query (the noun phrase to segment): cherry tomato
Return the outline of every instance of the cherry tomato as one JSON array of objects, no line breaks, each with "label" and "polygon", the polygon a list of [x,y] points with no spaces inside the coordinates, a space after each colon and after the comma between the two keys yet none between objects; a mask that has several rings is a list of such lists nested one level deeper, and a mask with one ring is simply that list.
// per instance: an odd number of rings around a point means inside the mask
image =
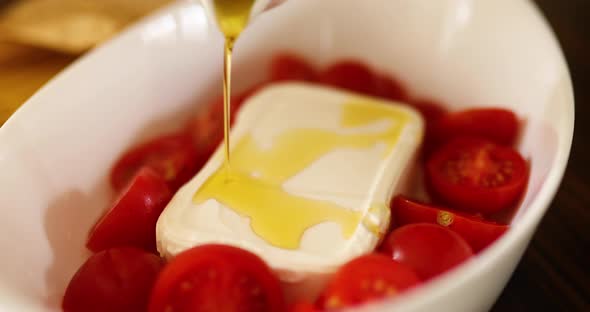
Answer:
[{"label": "cherry tomato", "polygon": [[195,161],[196,155],[196,151],[190,137],[184,133],[179,133],[160,137],[135,147],[130,150],[117,161],[111,172],[110,180],[112,185],[115,190],[121,190],[137,172],[140,168],[146,165],[151,167],[162,176],[173,190],[177,189],[190,179],[194,175],[198,169]]},{"label": "cherry tomato", "polygon": [[302,58],[292,54],[280,54],[273,59],[271,65],[271,71],[270,73],[272,81],[285,81],[289,80],[300,81],[313,81],[317,79],[317,74],[313,67]]},{"label": "cherry tomato", "polygon": [[[224,128],[224,101],[222,95],[205,107],[205,111],[199,114],[189,121],[186,127],[186,131],[192,138],[197,150],[195,160],[196,171],[200,170],[223,140]],[[265,82],[250,88],[236,96],[232,96],[230,107],[230,112],[231,124],[234,124],[238,113],[246,99],[253,95],[265,86]]]},{"label": "cherry tomato", "polygon": [[430,190],[436,198],[455,208],[475,213],[489,214],[501,211],[510,207],[517,201],[524,191],[528,180],[528,168],[526,162],[519,153],[510,147],[500,146],[483,139],[464,137],[452,140],[434,153],[426,163],[426,178]]},{"label": "cherry tomato", "polygon": [[62,306],[64,312],[142,312],[146,311],[151,289],[163,264],[162,260],[157,256],[135,248],[111,248],[93,255],[80,267],[71,280],[67,288],[63,299]]},{"label": "cherry tomato", "polygon": [[299,302],[290,306],[289,310],[287,311],[294,312],[317,312],[321,311],[313,304],[308,302]]},{"label": "cherry tomato", "polygon": [[319,82],[326,85],[337,87],[348,90],[365,94],[374,95],[377,91],[379,80],[375,74],[366,66],[360,63],[353,61],[342,61],[331,66],[319,74]]},{"label": "cherry tomato", "polygon": [[91,231],[86,246],[94,252],[114,247],[132,246],[151,251],[155,250],[155,228],[158,217],[170,199],[172,194],[162,177],[149,167],[144,167],[137,173],[128,186],[121,194],[104,216],[99,220]]},{"label": "cherry tomato", "polygon": [[427,280],[436,276],[454,267],[468,259],[473,255],[472,249],[462,237],[447,228],[437,225],[426,223],[417,223],[403,226],[395,230],[386,238],[385,242],[382,246],[382,251],[386,254],[392,256],[393,259],[413,269],[421,279]]},{"label": "cherry tomato", "polygon": [[[260,83],[246,90],[240,94],[232,96],[230,104],[231,123],[233,124],[235,122],[237,114],[238,114],[242,106],[247,99],[266,86],[266,83]],[[212,120],[220,120],[221,124],[223,122],[224,114],[224,100],[223,96],[220,96],[217,98],[206,107],[206,115]]]},{"label": "cherry tomato", "polygon": [[448,228],[460,235],[472,248],[475,252],[479,252],[488,246],[505,233],[509,226],[486,221],[480,216],[463,214],[449,209],[445,209],[411,200],[403,196],[397,196],[392,202],[392,220],[394,220],[396,226],[401,226],[416,223],[426,223],[437,224]]},{"label": "cherry tomato", "polygon": [[447,114],[447,112],[443,105],[434,101],[428,100],[415,100],[408,103],[411,106],[418,110],[421,114],[425,120],[427,128],[432,127],[439,119]]},{"label": "cherry tomato", "polygon": [[461,136],[475,136],[487,139],[497,144],[510,146],[515,142],[518,132],[518,120],[515,114],[511,111],[499,108],[484,108],[482,109],[471,109],[448,114],[438,120],[433,129],[433,144],[438,146],[454,138]]},{"label": "cherry tomato", "polygon": [[148,312],[167,312],[172,311],[179,312],[218,311],[238,311],[249,312],[284,311],[285,307],[279,280],[274,275],[268,266],[257,256],[249,252],[235,247],[219,245],[202,245],[183,252],[172,259],[159,276],[153,289]]},{"label": "cherry tomato", "polygon": [[376,90],[374,95],[385,98],[390,100],[397,101],[406,102],[409,97],[408,93],[402,83],[395,79],[387,76],[382,76],[377,78],[376,83]]},{"label": "cherry tomato", "polygon": [[394,297],[406,290],[414,286],[418,285],[420,281],[415,272],[407,266],[396,261],[387,256],[379,254],[369,254],[354,259],[343,266],[339,269],[320,297],[318,303],[321,308],[328,309],[337,309],[349,306],[358,305],[370,301],[390,297]]}]

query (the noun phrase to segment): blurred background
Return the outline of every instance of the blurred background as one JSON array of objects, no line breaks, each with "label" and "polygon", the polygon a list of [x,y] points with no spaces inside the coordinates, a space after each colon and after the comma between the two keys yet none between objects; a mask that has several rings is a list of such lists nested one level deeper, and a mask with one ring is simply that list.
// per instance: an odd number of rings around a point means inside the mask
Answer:
[{"label": "blurred background", "polygon": [[170,0],[0,0],[0,125],[28,98],[48,80],[76,59],[95,46],[108,39],[138,19],[172,1]]},{"label": "blurred background", "polygon": [[[590,311],[590,268],[590,166],[586,165],[590,157],[590,146],[587,142],[590,131],[590,89],[590,0],[535,0],[553,27],[562,45],[570,67],[576,93],[576,126],[573,149],[569,166],[562,185],[550,209],[512,279],[492,311]],[[168,0],[0,0],[0,126],[24,102],[49,79],[92,48],[108,39],[141,17],[172,1]]]}]

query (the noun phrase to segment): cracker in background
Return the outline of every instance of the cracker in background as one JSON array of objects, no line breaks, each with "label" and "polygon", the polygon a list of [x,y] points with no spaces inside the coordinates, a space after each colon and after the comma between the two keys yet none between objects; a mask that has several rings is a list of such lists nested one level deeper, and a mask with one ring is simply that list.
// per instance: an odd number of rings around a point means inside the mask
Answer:
[{"label": "cracker in background", "polygon": [[39,47],[71,54],[80,54],[108,39],[125,27],[143,16],[172,1],[168,0],[28,0],[18,2],[6,8],[0,15],[0,42],[10,42]]}]

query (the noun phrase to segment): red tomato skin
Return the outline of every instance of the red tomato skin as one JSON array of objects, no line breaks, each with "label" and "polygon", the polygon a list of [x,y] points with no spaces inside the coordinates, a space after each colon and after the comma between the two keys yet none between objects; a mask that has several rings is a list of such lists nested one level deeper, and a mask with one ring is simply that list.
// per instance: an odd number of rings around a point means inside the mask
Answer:
[{"label": "red tomato skin", "polygon": [[172,190],[176,190],[191,178],[197,171],[197,165],[195,161],[196,155],[196,151],[190,137],[183,132],[159,137],[139,145],[129,150],[116,162],[111,171],[110,179],[112,187],[117,191],[119,191],[128,184],[130,179],[136,174],[139,169],[146,165],[151,167],[163,177],[167,182]]},{"label": "red tomato skin", "polygon": [[273,58],[270,71],[271,81],[315,81],[318,75],[312,65],[307,62],[301,57],[288,53],[282,53]]},{"label": "red tomato skin", "polygon": [[[426,177],[427,187],[433,197],[447,205],[466,212],[488,214],[496,213],[512,207],[523,194],[528,181],[528,165],[519,153],[510,147],[496,145],[484,139],[469,137],[458,137],[436,150],[426,163]],[[495,166],[500,162],[509,163],[511,167],[506,175],[499,171],[492,171],[486,166]],[[444,169],[452,163],[448,160],[457,161],[461,159],[461,163],[468,163],[461,169]],[[489,177],[496,185],[481,185],[484,181],[478,176],[483,174],[488,175],[482,179]],[[456,176],[458,171],[465,172],[466,176],[460,176],[453,182],[450,177]],[[493,180],[497,174],[502,174],[502,181]],[[469,159],[476,158],[473,162],[469,163]]]},{"label": "red tomato skin", "polygon": [[325,310],[338,309],[351,306],[359,305],[370,301],[393,297],[419,284],[420,280],[414,271],[408,267],[392,259],[388,256],[374,253],[365,255],[352,260],[340,267],[324,291],[320,296],[317,303],[318,307]]},{"label": "red tomato skin", "polygon": [[111,207],[96,224],[90,232],[86,246],[92,251],[97,252],[109,248],[127,246],[131,246],[150,251],[156,251],[155,227],[157,220],[170,199],[172,194],[163,178],[148,166],[140,169],[127,188],[123,190],[118,199],[113,203]]},{"label": "red tomato skin", "polygon": [[429,100],[414,100],[409,102],[409,105],[413,107],[419,111],[425,120],[427,127],[433,127],[436,122],[448,113],[442,104],[435,101]]},{"label": "red tomato skin", "polygon": [[[195,166],[195,173],[199,171],[205,164],[223,141],[224,128],[224,103],[223,96],[220,96],[204,107],[205,110],[197,115],[188,122],[185,128],[185,132],[190,136],[196,149]],[[238,114],[245,101],[263,88],[267,84],[261,83],[250,88],[237,96],[233,96],[230,105],[230,119],[232,125],[234,124]]]},{"label": "red tomato skin", "polygon": [[454,232],[442,226],[426,223],[412,224],[406,225],[395,230],[387,237],[385,242],[382,246],[383,253],[390,256],[395,260],[413,269],[422,280],[427,280],[432,278],[449,270],[462,263],[473,255],[473,251],[464,239]]},{"label": "red tomato skin", "polygon": [[407,102],[409,98],[409,94],[405,86],[398,80],[394,78],[387,76],[381,76],[376,79],[376,90],[374,95],[378,96],[389,100],[401,102]]},{"label": "red tomato skin", "polygon": [[[280,283],[271,270],[259,257],[247,251],[235,247],[211,244],[198,246],[183,252],[172,258],[159,276],[153,288],[148,310],[150,312],[166,312],[171,311],[182,312],[217,311],[268,312],[281,312],[285,310],[285,305]],[[257,289],[256,297],[252,299],[252,289]]]},{"label": "red tomato skin", "polygon": [[346,60],[334,64],[319,74],[319,82],[322,84],[327,85],[351,91],[369,95],[374,95],[377,91],[379,81],[376,75],[366,66],[356,61]]},{"label": "red tomato skin", "polygon": [[393,199],[391,204],[392,216],[396,227],[417,223],[427,223],[436,224],[447,227],[461,236],[470,246],[477,253],[485,249],[505,233],[509,228],[509,226],[485,221],[481,216],[469,215],[452,210],[427,204],[412,200],[403,196],[398,196]]},{"label": "red tomato skin", "polygon": [[442,118],[439,119],[433,127],[433,144],[438,147],[454,138],[462,136],[467,136],[480,137],[491,141],[499,145],[512,146],[515,142],[518,133],[519,123],[517,116],[512,111],[500,108],[475,108],[447,114]]},{"label": "red tomato skin", "polygon": [[104,250],[90,257],[78,270],[72,278],[66,290],[62,303],[63,312],[142,312],[146,310],[152,286],[156,279],[157,275],[163,266],[163,261],[157,256],[135,248],[125,247]]},{"label": "red tomato skin", "polygon": [[321,311],[313,304],[308,302],[301,302],[291,305],[288,311],[293,312],[317,312]]}]

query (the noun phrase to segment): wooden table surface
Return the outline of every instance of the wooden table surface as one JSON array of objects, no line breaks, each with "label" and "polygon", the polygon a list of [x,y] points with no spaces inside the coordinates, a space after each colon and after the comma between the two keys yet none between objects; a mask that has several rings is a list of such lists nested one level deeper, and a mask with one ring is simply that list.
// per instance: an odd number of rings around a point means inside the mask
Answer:
[{"label": "wooden table surface", "polygon": [[569,312],[590,311],[590,166],[587,162],[590,157],[590,0],[536,0],[556,32],[567,58],[573,79],[576,99],[576,121],[573,147],[567,171],[560,189],[521,262],[508,285],[494,307],[492,312],[509,311],[565,311]]}]

